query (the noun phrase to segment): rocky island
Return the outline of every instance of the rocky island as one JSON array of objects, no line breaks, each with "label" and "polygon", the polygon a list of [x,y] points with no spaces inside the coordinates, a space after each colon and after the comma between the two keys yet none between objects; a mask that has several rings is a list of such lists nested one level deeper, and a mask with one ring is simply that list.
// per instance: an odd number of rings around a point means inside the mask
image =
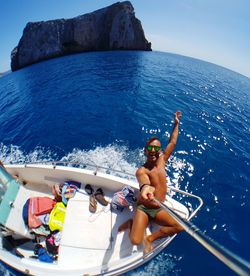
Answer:
[{"label": "rocky island", "polygon": [[14,71],[24,67],[38,62],[44,60],[74,53],[93,51],[118,50],[140,50],[151,51],[151,44],[146,40],[141,23],[135,16],[133,5],[128,1],[116,3],[112,5],[87,14],[81,15],[71,19],[61,19],[38,22],[29,22],[24,29],[23,34],[17,46],[11,51],[11,69]]}]

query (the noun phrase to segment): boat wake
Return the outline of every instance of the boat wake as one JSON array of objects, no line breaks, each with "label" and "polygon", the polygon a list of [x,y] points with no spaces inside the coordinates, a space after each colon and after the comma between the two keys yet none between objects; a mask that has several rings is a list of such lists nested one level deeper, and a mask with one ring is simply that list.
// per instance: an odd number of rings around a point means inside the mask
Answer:
[{"label": "boat wake", "polygon": [[[7,146],[1,143],[0,146],[0,160],[4,163],[22,163],[43,162],[58,161],[75,163],[86,164],[90,164],[107,168],[113,170],[125,172],[134,175],[138,166],[139,166],[145,162],[145,158],[143,149],[136,149],[132,151],[127,148],[129,147],[115,144],[111,144],[103,147],[98,145],[95,149],[86,150],[74,148],[71,152],[62,154],[62,150],[54,150],[41,147],[37,147],[33,150],[27,153],[21,149],[21,147],[14,145]],[[188,179],[193,176],[194,166],[185,159],[187,153],[184,151],[177,151],[170,159],[166,168],[168,172],[168,185],[176,188],[180,188],[180,184],[183,183],[182,188],[187,190],[189,182]]]}]

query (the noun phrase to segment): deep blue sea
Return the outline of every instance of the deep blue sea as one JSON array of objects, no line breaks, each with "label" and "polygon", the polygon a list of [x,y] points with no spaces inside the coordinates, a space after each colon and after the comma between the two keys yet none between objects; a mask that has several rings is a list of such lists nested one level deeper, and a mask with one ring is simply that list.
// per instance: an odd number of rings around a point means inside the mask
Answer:
[{"label": "deep blue sea", "polygon": [[[13,162],[52,160],[65,160],[81,162],[92,162],[117,169],[124,169],[133,173],[144,160],[143,149],[146,139],[156,134],[166,146],[173,126],[173,114],[177,109],[183,112],[178,143],[168,165],[169,183],[202,197],[205,205],[192,221],[205,233],[238,255],[250,262],[250,216],[250,174],[249,170],[250,156],[249,150],[250,118],[250,79],[241,75],[216,65],[191,58],[160,52],[120,51],[122,52],[95,52],[73,55],[42,62],[4,76],[0,80],[0,159],[6,163]],[[131,275],[235,275],[230,270],[204,249],[184,231],[179,234],[165,250],[149,263],[127,274]],[[0,274],[19,275],[0,264]]]}]

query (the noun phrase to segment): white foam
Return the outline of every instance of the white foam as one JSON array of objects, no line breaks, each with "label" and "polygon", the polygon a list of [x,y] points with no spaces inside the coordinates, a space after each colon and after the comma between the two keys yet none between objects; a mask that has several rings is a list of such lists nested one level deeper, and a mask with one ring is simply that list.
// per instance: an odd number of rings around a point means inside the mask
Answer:
[{"label": "white foam", "polygon": [[[26,153],[18,146],[10,145],[12,146],[6,146],[0,143],[0,159],[5,163],[15,163],[57,161],[61,161],[84,164],[96,165],[110,169],[130,173],[132,179],[135,179],[135,175],[136,169],[144,163],[146,159],[144,155],[144,149],[129,150],[128,147],[115,144],[108,145],[103,147],[99,146],[93,149],[88,150],[78,149],[73,149],[71,153],[66,154],[59,160],[57,154],[48,149],[40,147],[35,148],[32,152]],[[185,151],[179,151],[170,157],[166,167],[168,174],[168,185],[178,188],[180,187],[181,183],[186,182],[185,187],[181,187],[184,189],[188,187],[188,179],[193,176],[194,166],[188,162],[183,157],[189,154]],[[115,173],[119,176],[121,174]]]},{"label": "white foam", "polygon": [[218,198],[215,194],[214,196],[214,200],[217,205],[218,202]]},{"label": "white foam", "polygon": [[52,152],[51,150],[43,148],[44,147],[37,147],[32,151],[28,153],[26,153],[18,146],[14,145],[6,146],[1,143],[0,146],[0,160],[1,160],[5,163],[15,163],[36,162],[41,162],[52,161],[57,159],[57,154]]},{"label": "white foam", "polygon": [[[92,164],[104,167],[115,170],[122,171],[129,173],[134,175],[137,167],[137,164],[132,161],[128,161],[130,153],[126,146],[111,145],[107,145],[109,146],[103,147],[99,146],[92,150],[87,150],[75,149],[70,153],[62,158],[61,161],[63,161],[75,163]],[[137,151],[139,159],[137,155],[137,160],[142,158],[142,154]]]}]

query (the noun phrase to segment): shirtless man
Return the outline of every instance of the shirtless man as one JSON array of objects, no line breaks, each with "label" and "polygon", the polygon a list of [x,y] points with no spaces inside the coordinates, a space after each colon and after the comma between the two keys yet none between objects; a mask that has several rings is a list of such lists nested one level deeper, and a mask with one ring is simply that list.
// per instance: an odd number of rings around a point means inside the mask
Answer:
[{"label": "shirtless man", "polygon": [[[179,121],[182,113],[178,110],[174,115],[174,127],[169,142],[164,152],[162,152],[160,140],[156,137],[153,137],[147,141],[145,148],[145,153],[147,157],[146,163],[136,171],[136,176],[140,186],[140,193],[137,204],[137,209],[134,218],[127,221],[119,227],[118,231],[123,231],[128,228],[130,231],[129,236],[132,244],[137,245],[144,241],[144,253],[148,253],[152,248],[152,242],[157,239],[173,235],[183,230],[181,226],[164,210],[153,200],[155,198],[161,202],[165,201],[167,189],[165,165],[168,160],[176,145],[178,136]],[[152,233],[151,235],[145,236],[145,231],[151,218],[156,223],[162,226],[158,231]]]}]

